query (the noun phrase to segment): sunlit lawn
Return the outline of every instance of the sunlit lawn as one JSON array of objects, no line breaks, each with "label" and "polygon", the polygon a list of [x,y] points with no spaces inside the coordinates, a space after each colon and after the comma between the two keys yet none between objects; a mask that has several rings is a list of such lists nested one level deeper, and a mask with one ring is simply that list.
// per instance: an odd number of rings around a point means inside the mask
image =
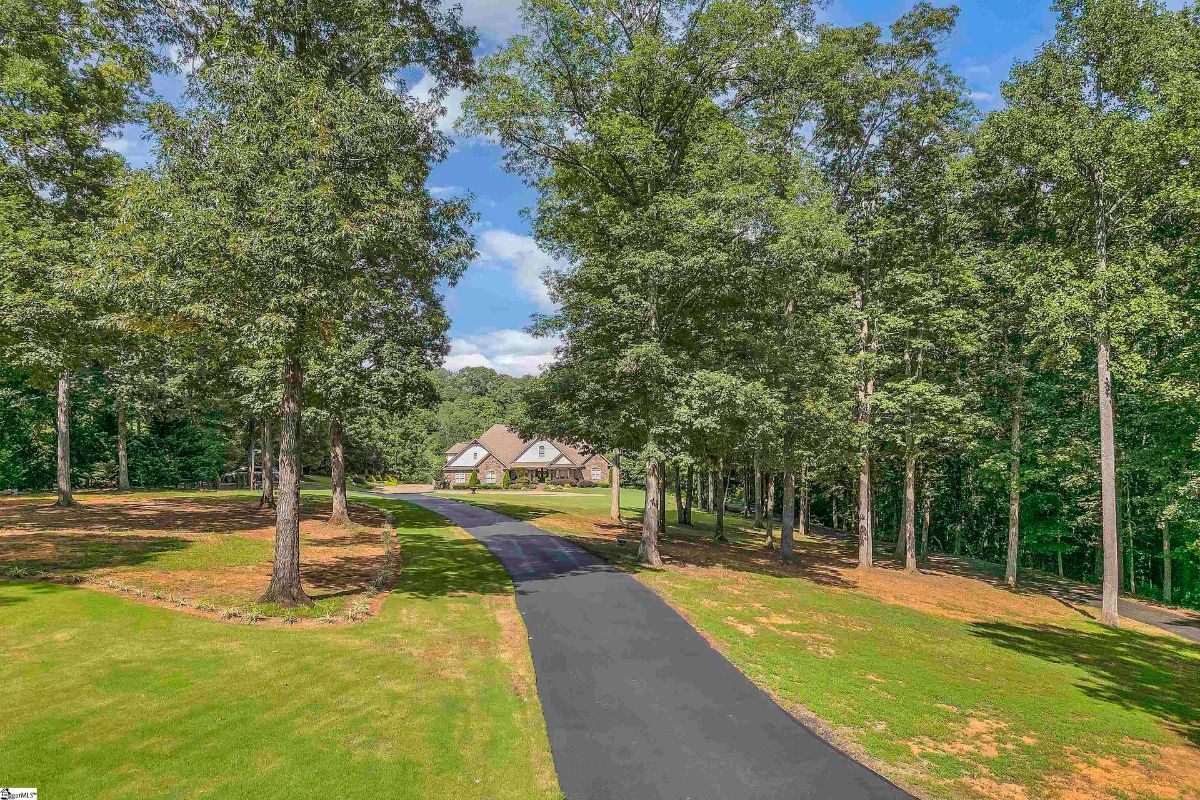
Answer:
[{"label": "sunlit lawn", "polygon": [[[564,534],[637,574],[706,634],[740,669],[792,711],[889,776],[928,795],[941,798],[1200,798],[1200,646],[1140,629],[1112,631],[1060,603],[1033,593],[1011,593],[943,565],[916,579],[885,568],[860,581],[854,574],[851,544],[817,539],[799,543],[800,565],[781,568],[738,514],[730,514],[734,545],[710,544],[711,516],[697,512],[698,531],[671,525],[665,570],[641,570],[633,562],[637,531],[608,524],[608,490],[581,490],[562,493],[446,493]],[[623,490],[623,514],[635,518],[641,507],[641,492]]]},{"label": "sunlit lawn", "polygon": [[[560,798],[536,692],[525,634],[506,573],[480,544],[430,513],[398,501],[370,500],[395,513],[404,568],[377,616],[358,623],[312,627],[270,627],[209,619],[131,598],[74,586],[25,580],[0,581],[0,774],[6,785],[39,787],[43,797],[430,798]],[[138,569],[219,569],[258,556],[231,534],[140,553]]]}]

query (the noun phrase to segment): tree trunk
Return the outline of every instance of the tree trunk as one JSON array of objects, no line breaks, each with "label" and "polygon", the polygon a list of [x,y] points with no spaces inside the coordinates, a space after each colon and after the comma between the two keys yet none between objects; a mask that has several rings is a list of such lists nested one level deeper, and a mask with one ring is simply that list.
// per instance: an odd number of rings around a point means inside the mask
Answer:
[{"label": "tree trunk", "polygon": [[678,464],[674,465],[674,486],[675,502],[677,513],[677,524],[686,524],[686,513],[684,508],[683,495],[683,488],[681,478],[681,470]]},{"label": "tree trunk", "polygon": [[784,561],[790,560],[794,553],[794,526],[795,504],[795,476],[790,467],[784,471],[783,480],[780,537],[780,558]]},{"label": "tree trunk", "polygon": [[1163,602],[1168,604],[1172,602],[1172,552],[1170,540],[1169,525],[1167,521],[1163,519],[1162,528],[1163,568],[1162,595]]},{"label": "tree trunk", "polygon": [[328,522],[332,525],[344,525],[352,523],[348,513],[343,432],[342,425],[336,416],[331,420],[330,433],[331,480],[332,500],[332,511]]},{"label": "tree trunk", "polygon": [[684,524],[690,527],[692,526],[692,511],[695,497],[695,478],[693,466],[689,464],[686,471],[686,479],[687,483],[686,490],[686,497],[684,511]]},{"label": "tree trunk", "polygon": [[802,468],[800,474],[800,481],[798,511],[796,525],[797,536],[802,539],[808,537],[808,528],[810,507],[809,496],[809,489],[806,468]]},{"label": "tree trunk", "polygon": [[774,539],[773,521],[775,485],[775,475],[772,473],[767,476],[767,493],[764,512],[765,518],[765,537],[764,544],[769,549],[774,549],[775,544]]},{"label": "tree trunk", "polygon": [[302,369],[299,356],[289,355],[285,364],[279,461],[280,479],[280,493],[278,501],[274,559],[272,577],[262,601],[289,607],[312,604],[303,589],[300,572],[299,507],[299,441],[302,404]]},{"label": "tree trunk", "polygon": [[666,499],[667,491],[665,473],[659,483],[659,500],[658,533],[661,535],[667,533],[666,522]]},{"label": "tree trunk", "polygon": [[262,459],[261,457],[263,475],[262,484],[262,493],[260,497],[259,508],[268,507],[275,508],[274,458],[273,453],[272,421],[269,414],[264,419],[262,427]]},{"label": "tree trunk", "polygon": [[742,470],[743,488],[743,508],[742,515],[744,519],[750,519],[751,515],[751,504],[752,492],[751,490],[750,467],[745,465]]},{"label": "tree trunk", "polygon": [[[763,528],[763,477],[758,453],[756,452],[753,457],[754,495],[754,527],[759,529]],[[747,498],[749,502],[749,492]]]},{"label": "tree trunk", "polygon": [[117,409],[117,444],[118,466],[118,482],[117,491],[122,492],[128,492],[131,488],[129,478],[127,448],[127,414],[124,402],[118,400]]},{"label": "tree trunk", "polygon": [[[716,518],[714,532],[714,541],[724,542],[728,541],[724,531],[724,520],[727,488],[728,484],[724,459],[720,458],[718,462],[718,473],[716,481],[716,495],[714,502]],[[710,471],[710,479],[712,474]]]},{"label": "tree trunk", "polygon": [[1115,441],[1111,371],[1109,363],[1110,347],[1106,334],[1098,338],[1097,370],[1099,386],[1100,426],[1100,448],[1102,539],[1104,552],[1103,581],[1102,623],[1115,628],[1119,623],[1119,609],[1118,605],[1120,573],[1116,486]]},{"label": "tree trunk", "polygon": [[1021,437],[1024,379],[1021,377],[1016,388],[1010,434],[1009,507],[1008,546],[1005,581],[1008,586],[1015,587],[1017,583],[1017,575],[1019,548],[1020,492],[1020,469]]},{"label": "tree trunk", "polygon": [[59,376],[57,382],[57,500],[54,506],[66,508],[76,505],[71,492],[70,427],[70,375],[65,369]]},{"label": "tree trunk", "polygon": [[[864,439],[858,484],[858,568],[867,570],[873,567],[873,518],[871,512],[871,468],[869,432],[871,417],[871,402],[874,389],[874,377],[868,377],[873,366],[866,366],[860,380],[858,388],[859,421],[863,428]],[[859,337],[860,352],[864,357],[868,351],[869,333],[869,323],[864,313],[860,328]],[[860,312],[865,312],[865,302],[864,290],[860,287],[856,294],[856,305]]]},{"label": "tree trunk", "polygon": [[638,555],[638,562],[661,567],[662,561],[658,546],[658,529],[661,474],[661,465],[657,457],[651,456],[647,458],[645,482],[645,500],[642,524],[642,531]]},{"label": "tree trunk", "polygon": [[873,567],[873,530],[871,510],[871,497],[870,454],[867,450],[863,455],[863,463],[859,470],[858,483],[857,527],[858,539],[858,568],[868,570]]},{"label": "tree trunk", "polygon": [[907,572],[917,572],[915,521],[915,504],[916,454],[910,450],[906,457],[905,464],[905,472],[903,533],[904,567]]},{"label": "tree trunk", "polygon": [[933,497],[932,481],[926,475],[922,487],[922,520],[920,556],[927,559],[929,547],[929,536],[931,524]]},{"label": "tree trunk", "polygon": [[610,479],[611,480],[610,493],[610,519],[617,521],[621,520],[620,509],[620,449],[615,449],[613,456]]},{"label": "tree trunk", "polygon": [[707,471],[707,491],[708,513],[716,513],[716,503],[714,481],[714,472],[710,467]]}]

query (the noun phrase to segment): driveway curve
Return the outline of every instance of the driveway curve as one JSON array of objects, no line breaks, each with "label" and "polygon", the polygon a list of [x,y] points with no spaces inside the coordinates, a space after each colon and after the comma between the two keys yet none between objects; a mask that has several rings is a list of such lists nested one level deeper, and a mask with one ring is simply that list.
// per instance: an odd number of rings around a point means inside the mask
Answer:
[{"label": "driveway curve", "polygon": [[437,513],[471,533],[495,554],[513,578],[518,605],[528,630],[538,689],[560,784],[568,800],[794,800],[866,800],[912,798],[906,792],[836,749],[788,714],[717,652],[697,631],[647,587],[570,542],[500,514],[451,499],[423,495],[391,494]]}]

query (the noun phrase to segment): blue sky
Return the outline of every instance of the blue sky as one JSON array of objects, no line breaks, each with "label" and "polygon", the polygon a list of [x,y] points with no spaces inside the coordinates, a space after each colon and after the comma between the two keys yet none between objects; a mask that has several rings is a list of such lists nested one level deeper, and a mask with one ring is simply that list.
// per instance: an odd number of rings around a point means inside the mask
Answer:
[{"label": "blue sky", "polygon": [[[475,232],[479,257],[459,283],[447,291],[446,304],[452,320],[452,349],[446,367],[455,369],[470,365],[486,365],[511,374],[530,374],[548,359],[553,342],[535,339],[524,332],[532,313],[549,310],[549,301],[539,276],[553,262],[529,236],[529,224],[521,212],[534,204],[536,195],[516,176],[504,172],[500,147],[455,134],[455,147],[447,160],[434,168],[428,185],[437,196],[472,195],[479,220]],[[999,87],[1014,61],[1031,57],[1039,45],[1053,34],[1054,20],[1049,0],[960,0],[959,26],[944,48],[944,56],[966,82],[974,102],[985,112],[999,105]],[[461,0],[466,22],[475,26],[481,36],[480,54],[489,52],[519,30],[519,0]],[[870,21],[884,27],[911,7],[912,3],[887,0],[835,0],[820,13],[825,20],[838,25],[855,25]],[[111,143],[137,167],[148,160],[151,146],[130,129],[124,139]],[[461,93],[451,92],[445,103],[447,113],[440,123],[451,134],[460,109]],[[168,101],[178,97],[182,78],[167,77],[157,81],[157,89]],[[1169,5],[1180,8],[1184,0],[1171,0]],[[423,88],[419,80],[412,89],[419,94]]]}]

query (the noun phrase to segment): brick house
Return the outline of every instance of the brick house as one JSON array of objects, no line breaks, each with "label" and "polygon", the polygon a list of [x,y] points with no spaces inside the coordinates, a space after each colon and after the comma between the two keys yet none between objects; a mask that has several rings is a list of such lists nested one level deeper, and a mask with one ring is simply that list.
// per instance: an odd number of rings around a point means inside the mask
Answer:
[{"label": "brick house", "polygon": [[586,445],[575,447],[564,442],[546,437],[523,439],[506,425],[498,424],[491,427],[474,440],[457,443],[446,451],[446,462],[443,475],[449,486],[466,486],[472,472],[478,472],[480,485],[501,485],[505,471],[515,481],[562,483],[583,481],[604,482],[609,481],[611,464],[602,454],[591,451]]}]

